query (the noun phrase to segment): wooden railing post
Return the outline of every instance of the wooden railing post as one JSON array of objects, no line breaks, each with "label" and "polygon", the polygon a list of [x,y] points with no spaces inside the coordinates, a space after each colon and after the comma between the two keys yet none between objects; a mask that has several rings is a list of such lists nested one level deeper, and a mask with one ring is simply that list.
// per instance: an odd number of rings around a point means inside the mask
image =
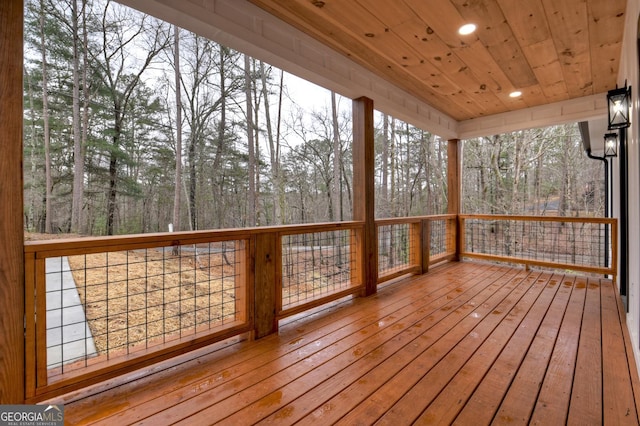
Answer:
[{"label": "wooden railing post", "polygon": [[458,216],[457,220],[453,223],[456,228],[457,240],[457,245],[456,256],[459,258],[461,254],[466,251],[465,242],[465,218]]},{"label": "wooden railing post", "polygon": [[2,240],[0,247],[0,349],[0,404],[19,404],[25,400],[25,363],[24,316],[25,310],[24,265],[22,151],[23,77],[23,0],[1,0],[0,5],[0,183],[0,233]]},{"label": "wooden railing post", "polygon": [[410,222],[408,231],[409,245],[409,265],[417,265],[419,268],[418,274],[423,274],[422,255],[422,221],[411,223]]},{"label": "wooden railing post", "polygon": [[421,246],[420,255],[421,273],[423,274],[428,272],[429,268],[430,258],[431,236],[431,220],[421,220],[420,224],[421,240],[420,248]]},{"label": "wooden railing post", "polygon": [[375,163],[374,138],[373,100],[363,97],[353,100],[353,192],[354,196],[353,209],[354,220],[365,222],[362,234],[361,245],[357,245],[359,252],[365,295],[375,294],[377,290],[378,256],[376,234],[374,195],[375,191]]},{"label": "wooden railing post", "polygon": [[281,283],[281,272],[277,270],[277,264],[279,263],[277,259],[278,249],[278,233],[271,232],[269,233],[260,233],[255,236],[255,254],[254,263],[255,267],[254,336],[257,339],[268,335],[277,332],[278,327],[276,314],[277,310],[277,304],[276,283]]},{"label": "wooden railing post", "polygon": [[34,398],[37,385],[36,380],[37,366],[36,362],[37,358],[36,341],[36,278],[36,253],[29,253],[25,255],[25,398]]}]

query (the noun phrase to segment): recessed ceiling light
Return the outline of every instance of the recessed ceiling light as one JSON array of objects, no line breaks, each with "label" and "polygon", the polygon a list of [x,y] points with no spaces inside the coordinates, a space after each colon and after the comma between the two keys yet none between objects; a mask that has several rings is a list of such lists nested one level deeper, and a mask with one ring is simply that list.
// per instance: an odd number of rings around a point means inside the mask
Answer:
[{"label": "recessed ceiling light", "polygon": [[470,24],[466,24],[460,27],[458,31],[460,35],[468,35],[476,31],[476,25],[472,23],[468,23]]},{"label": "recessed ceiling light", "polygon": [[520,91],[514,91],[509,94],[509,96],[512,98],[516,98],[521,96],[522,94],[522,92]]}]

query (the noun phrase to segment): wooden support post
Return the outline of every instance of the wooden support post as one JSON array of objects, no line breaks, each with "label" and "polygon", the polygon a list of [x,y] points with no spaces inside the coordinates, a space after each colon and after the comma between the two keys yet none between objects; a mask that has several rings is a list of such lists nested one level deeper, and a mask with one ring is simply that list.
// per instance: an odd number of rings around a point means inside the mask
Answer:
[{"label": "wooden support post", "polygon": [[409,224],[409,237],[410,241],[409,245],[410,249],[410,264],[419,266],[419,274],[423,274],[425,272],[424,269],[423,254],[424,250],[423,229],[423,221],[418,222]]},{"label": "wooden support post", "polygon": [[[37,367],[36,328],[36,320],[35,316],[36,310],[36,269],[37,265],[36,254],[32,252],[25,254],[25,399],[33,398],[36,394],[35,392],[37,387],[36,378]],[[46,316],[46,310],[43,315]]]},{"label": "wooden support post", "polygon": [[[448,140],[448,170],[447,174],[448,204],[448,214],[452,214],[459,215],[461,210],[461,201],[460,197],[461,191],[461,142],[457,139]],[[455,244],[455,260],[459,260],[460,249],[457,243],[459,241],[460,231],[461,231],[459,227],[454,227],[457,229],[451,230],[455,232],[448,240]],[[458,238],[455,237],[457,233]]]},{"label": "wooden support post", "polygon": [[47,295],[46,282],[46,258],[35,258],[35,292],[36,298],[35,302],[36,322],[36,329],[35,333],[36,343],[36,387],[46,387],[48,383],[47,336],[47,304],[46,297],[37,297],[37,295]]},{"label": "wooden support post", "polygon": [[464,236],[465,222],[465,218],[458,217],[458,219],[453,221],[452,228],[457,229],[456,232],[457,236],[456,241],[456,256],[459,256],[460,253],[464,253],[466,250],[466,246]]},{"label": "wooden support post", "polygon": [[431,232],[431,222],[428,220],[421,220],[421,234],[422,232],[421,239],[421,255],[422,273],[424,274],[429,271],[430,256]]},{"label": "wooden support post", "polygon": [[25,399],[25,382],[24,297],[23,212],[22,150],[23,78],[23,0],[1,0],[0,5],[0,233],[2,240],[0,247],[0,404],[13,404],[22,403]]},{"label": "wooden support post", "polygon": [[276,306],[277,300],[276,287],[276,283],[281,281],[281,277],[277,277],[277,255],[278,233],[267,233],[255,235],[255,277],[254,322],[254,337],[257,339],[268,335],[277,332],[278,327],[276,315]]},{"label": "wooden support post", "polygon": [[353,212],[353,220],[364,221],[364,227],[356,255],[359,256],[362,274],[362,282],[365,288],[365,295],[375,294],[377,290],[378,258],[376,236],[374,193],[375,193],[375,184],[374,177],[375,169],[373,101],[365,97],[353,100],[353,197],[354,201]]}]

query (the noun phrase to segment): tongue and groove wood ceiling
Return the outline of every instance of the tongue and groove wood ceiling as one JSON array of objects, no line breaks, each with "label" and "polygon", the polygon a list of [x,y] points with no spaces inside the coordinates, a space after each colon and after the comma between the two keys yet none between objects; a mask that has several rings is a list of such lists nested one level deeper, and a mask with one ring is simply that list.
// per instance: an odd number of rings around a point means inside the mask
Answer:
[{"label": "tongue and groove wood ceiling", "polygon": [[[459,121],[601,93],[616,87],[616,80],[620,59],[627,0],[248,0],[313,37]],[[466,36],[458,35],[458,28],[465,23],[474,23],[477,27],[475,33]],[[515,90],[523,92],[519,98],[512,98],[508,95]]]}]

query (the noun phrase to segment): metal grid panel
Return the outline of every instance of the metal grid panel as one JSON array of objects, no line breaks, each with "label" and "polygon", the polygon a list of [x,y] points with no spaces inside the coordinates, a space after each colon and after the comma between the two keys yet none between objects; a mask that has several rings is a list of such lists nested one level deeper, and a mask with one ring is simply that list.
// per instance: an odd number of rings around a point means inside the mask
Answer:
[{"label": "metal grid panel", "polygon": [[451,239],[451,232],[453,232],[453,228],[447,226],[450,219],[435,219],[430,221],[430,256],[433,257],[445,254],[448,252],[448,243]]},{"label": "metal grid panel", "polygon": [[515,257],[523,259],[584,266],[607,267],[611,265],[610,239],[611,231],[610,224],[578,222],[505,220],[467,219],[465,223],[465,246],[467,252],[509,257]]},{"label": "metal grid panel", "polygon": [[380,274],[386,274],[401,270],[411,266],[412,254],[416,252],[420,248],[413,245],[415,240],[410,237],[411,228],[411,224],[407,223],[398,223],[396,224],[382,225],[378,226],[378,269]]},{"label": "metal grid panel", "polygon": [[288,235],[282,236],[282,310],[347,289],[352,286],[351,276],[355,271],[355,265],[350,254],[355,252],[353,246],[354,242],[350,230],[338,230],[334,231]]},{"label": "metal grid panel", "polygon": [[105,360],[124,355],[223,326],[241,319],[237,300],[244,299],[239,292],[243,284],[241,279],[245,241],[227,241],[194,245],[99,253],[47,259],[46,269],[47,303],[47,366],[51,376],[82,368],[97,360]]}]

